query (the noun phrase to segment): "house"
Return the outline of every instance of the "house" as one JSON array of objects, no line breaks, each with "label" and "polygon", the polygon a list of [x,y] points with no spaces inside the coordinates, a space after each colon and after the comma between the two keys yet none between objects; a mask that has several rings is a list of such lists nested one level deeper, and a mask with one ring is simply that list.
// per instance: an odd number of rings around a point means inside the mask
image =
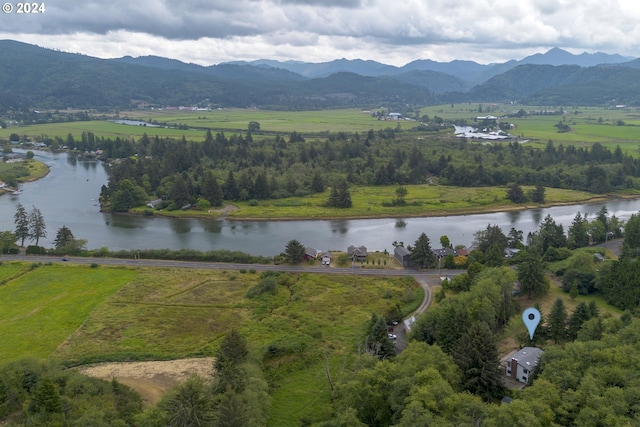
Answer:
[{"label": "house", "polygon": [[333,256],[331,252],[326,252],[322,254],[321,259],[321,264],[324,265],[330,265],[331,261]]},{"label": "house", "polygon": [[416,320],[415,316],[413,316],[403,321],[403,325],[405,333],[409,333],[410,332],[413,325],[415,324]]},{"label": "house", "polygon": [[507,360],[506,369],[506,376],[523,383],[527,383],[530,375],[538,365],[541,356],[544,351],[536,347],[524,347],[512,356],[510,360]]},{"label": "house", "polygon": [[367,248],[364,246],[356,247],[352,245],[347,248],[347,252],[351,260],[354,261],[364,262],[366,260],[367,256]]},{"label": "house", "polygon": [[303,257],[304,260],[307,261],[314,259],[316,259],[320,252],[320,251],[310,247],[305,247],[305,251]]},{"label": "house", "polygon": [[432,252],[438,259],[445,258],[450,255],[457,256],[458,254],[456,250],[449,247],[445,247],[447,248],[433,249],[432,248]]},{"label": "house", "polygon": [[506,258],[510,258],[516,255],[520,252],[520,249],[516,248],[506,248],[504,251],[504,257]]},{"label": "house", "polygon": [[411,254],[409,250],[402,246],[396,246],[394,250],[394,256],[397,261],[404,267],[410,267],[412,266],[412,262],[410,258]]}]

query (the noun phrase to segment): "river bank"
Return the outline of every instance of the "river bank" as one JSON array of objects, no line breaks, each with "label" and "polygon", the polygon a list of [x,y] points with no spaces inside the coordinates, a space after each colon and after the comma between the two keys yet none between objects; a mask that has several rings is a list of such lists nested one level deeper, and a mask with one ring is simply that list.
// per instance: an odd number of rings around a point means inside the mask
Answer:
[{"label": "river bank", "polygon": [[[411,199],[405,207],[380,207],[372,210],[372,201],[360,200],[354,201],[354,207],[347,209],[326,208],[317,200],[304,202],[299,199],[293,201],[289,199],[264,201],[257,204],[253,202],[238,202],[227,204],[222,208],[204,211],[196,210],[178,210],[172,211],[154,210],[144,207],[135,208],[124,215],[153,216],[181,219],[202,219],[244,221],[296,221],[319,220],[361,220],[386,218],[395,219],[422,218],[449,216],[453,217],[458,216],[507,212],[516,212],[537,209],[584,204],[606,203],[616,200],[640,199],[640,192],[597,195],[578,191],[558,189],[547,189],[550,198],[546,203],[534,204],[530,203],[515,204],[503,201],[473,205],[473,200],[480,199],[483,195],[477,195],[467,199],[468,206],[461,206],[462,200],[452,200],[450,204],[460,206],[448,209],[439,201],[420,199],[419,204],[412,205]],[[446,187],[445,191],[452,195],[457,191],[464,191],[465,197],[474,189],[455,187]],[[485,188],[479,188],[478,193],[488,190]],[[506,191],[497,186],[495,191]],[[358,205],[366,205],[364,209]]]}]

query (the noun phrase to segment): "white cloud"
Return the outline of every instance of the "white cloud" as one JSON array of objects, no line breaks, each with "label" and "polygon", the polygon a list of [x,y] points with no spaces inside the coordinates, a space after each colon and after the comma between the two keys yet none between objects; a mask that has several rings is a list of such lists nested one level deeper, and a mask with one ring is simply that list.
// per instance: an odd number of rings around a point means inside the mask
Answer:
[{"label": "white cloud", "polygon": [[427,58],[441,61],[464,59],[487,63],[519,58],[557,46],[575,53],[600,51],[640,57],[640,4],[634,0],[595,1],[541,0],[408,0],[397,2],[378,0],[201,0],[177,3],[164,0],[129,1],[125,0],[98,1],[52,0],[46,3],[47,11],[40,15],[5,15],[1,17],[3,37],[68,51],[103,57],[158,55],[206,65],[231,60],[249,60],[262,58],[291,59],[319,62],[343,57],[370,59],[400,65],[415,59]]}]

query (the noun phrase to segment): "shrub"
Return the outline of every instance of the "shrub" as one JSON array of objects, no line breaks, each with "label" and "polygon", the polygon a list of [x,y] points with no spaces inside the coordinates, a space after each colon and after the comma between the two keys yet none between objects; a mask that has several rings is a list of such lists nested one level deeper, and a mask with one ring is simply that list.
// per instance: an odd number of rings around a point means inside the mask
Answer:
[{"label": "shrub", "polygon": [[277,281],[276,277],[271,276],[269,277],[263,278],[254,286],[249,289],[246,294],[246,298],[254,298],[266,293],[269,293],[273,295],[277,294]]}]

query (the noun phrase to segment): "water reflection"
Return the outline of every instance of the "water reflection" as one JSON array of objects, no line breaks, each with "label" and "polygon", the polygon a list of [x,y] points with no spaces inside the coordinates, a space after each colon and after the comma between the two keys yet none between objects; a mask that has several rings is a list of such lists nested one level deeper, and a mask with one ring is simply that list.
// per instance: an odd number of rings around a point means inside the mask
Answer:
[{"label": "water reflection", "polygon": [[[69,227],[77,238],[87,239],[89,248],[107,247],[112,250],[154,248],[190,248],[198,250],[239,250],[253,254],[270,256],[282,251],[288,241],[295,238],[305,245],[322,250],[345,250],[350,245],[364,245],[371,250],[393,250],[393,241],[412,244],[423,231],[436,243],[441,235],[447,235],[453,245],[470,245],[477,231],[486,229],[487,224],[498,225],[506,235],[512,227],[523,232],[524,237],[531,231],[537,231],[542,220],[548,213],[567,230],[577,211],[586,214],[592,219],[603,204],[588,204],[522,211],[446,217],[410,218],[398,219],[394,218],[351,220],[259,221],[222,221],[199,219],[184,220],[160,217],[141,217],[100,213],[97,204],[101,186],[107,183],[107,171],[103,163],[69,156],[63,153],[45,153],[35,151],[35,158],[50,165],[51,173],[37,182],[23,184],[23,194],[14,197],[7,195],[0,197],[0,231],[14,229],[13,216],[18,202],[29,209],[33,206],[38,207],[45,218],[49,239],[42,239],[41,244],[52,247],[57,230],[63,225]],[[624,220],[640,209],[640,200],[616,200],[607,203],[608,213]]]}]

